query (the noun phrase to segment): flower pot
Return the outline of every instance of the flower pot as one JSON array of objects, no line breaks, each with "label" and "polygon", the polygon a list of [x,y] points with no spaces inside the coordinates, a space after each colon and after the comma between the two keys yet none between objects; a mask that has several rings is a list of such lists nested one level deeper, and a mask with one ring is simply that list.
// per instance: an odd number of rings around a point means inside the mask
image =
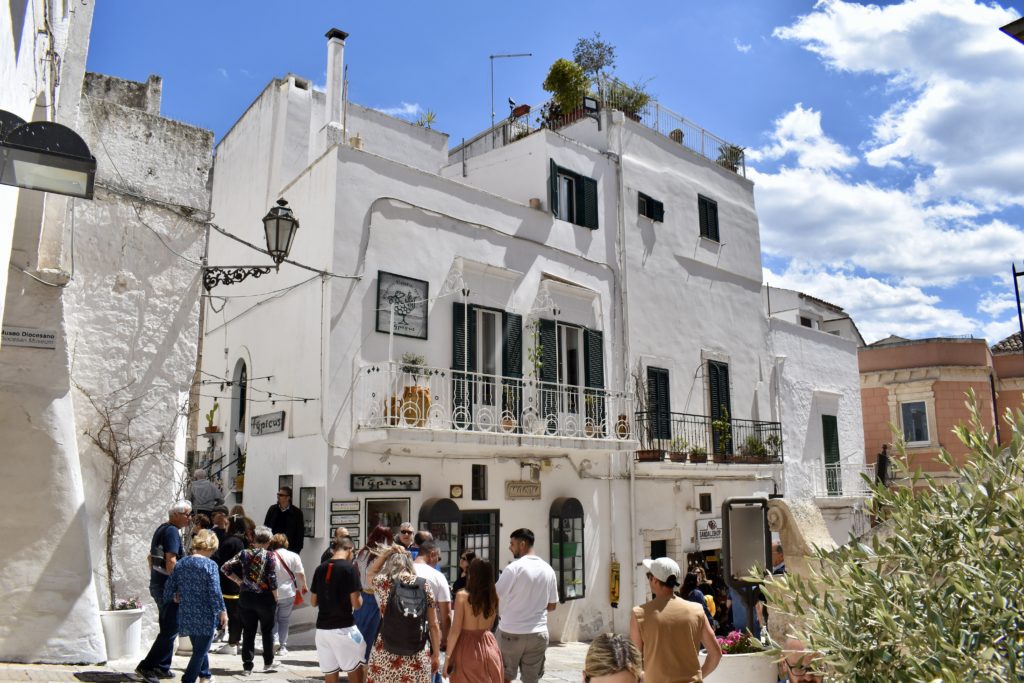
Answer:
[{"label": "flower pot", "polygon": [[406,423],[411,426],[422,427],[426,425],[427,416],[431,403],[430,388],[421,386],[408,386],[404,388],[401,407],[401,414]]},{"label": "flower pot", "polygon": [[699,454],[691,452],[689,455],[689,459],[691,463],[698,464],[705,464],[707,461],[707,453]]},{"label": "flower pot", "polygon": [[507,433],[514,433],[517,429],[518,425],[518,421],[514,418],[510,418],[506,417],[501,420],[501,428],[502,432]]},{"label": "flower pot", "polygon": [[143,608],[123,610],[100,610],[100,618],[106,644],[107,661],[133,657],[137,657],[141,649],[141,631]]},{"label": "flower pot", "polygon": [[687,459],[687,452],[669,451],[669,458],[672,462],[679,463],[685,463]]},{"label": "flower pot", "polygon": [[636,451],[636,459],[641,462],[659,462],[663,460],[664,456],[664,451],[660,449],[644,449]]},{"label": "flower pot", "polygon": [[629,434],[629,423],[626,414],[619,414],[616,425],[616,434],[619,439],[626,439]]},{"label": "flower pot", "polygon": [[244,474],[239,474],[234,479],[234,490],[238,491],[242,491],[244,487]]},{"label": "flower pot", "polygon": [[220,432],[219,428],[216,426],[206,426],[205,428],[205,432],[208,433],[216,433]]},{"label": "flower pot", "polygon": [[[777,663],[772,655],[764,653],[751,653],[747,654],[724,654],[718,666],[712,674],[703,680],[709,683],[734,683],[740,681],[747,683],[776,683],[778,671]],[[701,653],[700,658],[702,663],[705,655]]]}]

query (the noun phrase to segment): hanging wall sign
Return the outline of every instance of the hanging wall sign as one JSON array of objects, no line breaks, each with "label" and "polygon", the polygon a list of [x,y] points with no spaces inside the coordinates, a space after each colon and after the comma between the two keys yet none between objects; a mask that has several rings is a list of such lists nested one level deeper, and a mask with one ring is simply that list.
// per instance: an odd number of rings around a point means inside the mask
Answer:
[{"label": "hanging wall sign", "polygon": [[[393,334],[423,339],[427,338],[429,284],[425,281],[393,274],[378,270],[376,332],[389,333],[393,323]],[[394,312],[392,323],[392,304]]]},{"label": "hanging wall sign", "polygon": [[354,492],[399,491],[421,491],[421,478],[419,474],[399,475],[351,474],[350,490]]},{"label": "hanging wall sign", "polygon": [[722,541],[722,525],[721,518],[712,518],[710,519],[698,519],[696,522],[696,529],[697,545],[700,550],[705,550],[720,549]]},{"label": "hanging wall sign", "polygon": [[56,348],[56,330],[49,330],[17,327],[3,326],[2,331],[2,345],[6,347],[17,346],[52,350]]},{"label": "hanging wall sign", "polygon": [[250,436],[259,436],[283,431],[285,422],[285,411],[278,411],[278,412],[255,416],[251,418]]}]

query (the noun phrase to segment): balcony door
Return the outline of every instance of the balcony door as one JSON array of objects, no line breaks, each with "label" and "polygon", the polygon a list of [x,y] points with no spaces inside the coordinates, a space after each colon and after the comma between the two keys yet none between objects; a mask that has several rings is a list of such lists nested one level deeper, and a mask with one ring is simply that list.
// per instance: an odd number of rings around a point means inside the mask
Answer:
[{"label": "balcony door", "polygon": [[557,327],[557,353],[556,357],[558,393],[557,398],[559,432],[565,434],[583,430],[583,408],[584,404],[583,391],[584,356],[583,349],[583,328],[559,323]]},{"label": "balcony door", "polygon": [[502,327],[501,312],[488,309],[476,309],[476,325],[477,337],[476,341],[475,366],[471,370],[475,375],[473,385],[473,413],[477,423],[481,429],[495,431],[500,423],[502,407],[501,399],[503,370],[502,361]]}]

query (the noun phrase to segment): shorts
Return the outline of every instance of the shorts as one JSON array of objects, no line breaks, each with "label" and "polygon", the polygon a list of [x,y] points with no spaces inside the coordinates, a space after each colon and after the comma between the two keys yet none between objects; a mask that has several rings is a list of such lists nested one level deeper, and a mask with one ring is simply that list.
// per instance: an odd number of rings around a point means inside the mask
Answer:
[{"label": "shorts", "polygon": [[325,675],[341,671],[346,673],[354,670],[365,663],[365,644],[362,634],[355,626],[335,629],[316,629],[315,640],[320,668]]},{"label": "shorts", "polygon": [[535,683],[543,677],[546,652],[549,638],[547,631],[528,634],[511,634],[503,632],[499,628],[496,634],[496,638],[502,655],[505,679],[510,681],[515,680],[521,669],[521,679],[523,683]]}]

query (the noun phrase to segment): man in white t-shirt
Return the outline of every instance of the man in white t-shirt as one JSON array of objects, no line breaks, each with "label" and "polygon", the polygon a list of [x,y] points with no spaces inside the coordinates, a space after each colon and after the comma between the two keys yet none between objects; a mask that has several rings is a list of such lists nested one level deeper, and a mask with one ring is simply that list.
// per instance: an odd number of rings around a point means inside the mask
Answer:
[{"label": "man in white t-shirt", "polygon": [[[413,564],[417,576],[424,579],[434,592],[441,634],[440,650],[445,651],[451,620],[451,594],[449,585],[445,575],[433,567],[440,561],[440,555],[434,540],[426,540],[419,544],[419,551]],[[433,677],[434,683],[441,683],[440,671],[444,669],[443,665]]]},{"label": "man in white t-shirt", "polygon": [[533,552],[535,537],[531,530],[523,528],[513,531],[510,537],[510,549],[515,559],[501,574],[496,584],[499,601],[500,618],[497,639],[503,657],[505,683],[511,683],[520,671],[522,683],[536,683],[543,676],[546,650],[548,644],[547,613],[555,610],[558,600],[556,576],[552,568]]}]

